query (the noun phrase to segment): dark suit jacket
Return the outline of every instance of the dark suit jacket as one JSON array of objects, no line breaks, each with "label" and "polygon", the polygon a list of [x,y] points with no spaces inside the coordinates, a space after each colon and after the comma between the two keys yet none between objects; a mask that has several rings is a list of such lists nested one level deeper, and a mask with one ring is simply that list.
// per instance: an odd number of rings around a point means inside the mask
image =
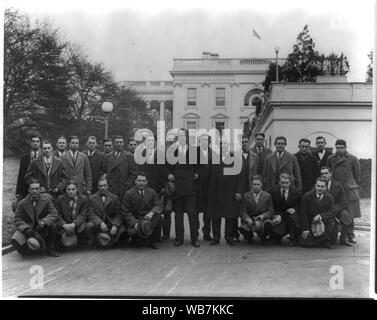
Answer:
[{"label": "dark suit jacket", "polygon": [[[57,211],[53,204],[49,195],[45,194],[41,194],[38,202],[35,208],[33,206],[30,195],[20,201],[16,209],[14,220],[16,228],[23,234],[28,228],[33,228],[40,222],[42,222],[48,226],[49,226],[57,220],[59,216]],[[36,221],[34,215],[34,209],[36,214]]]},{"label": "dark suit jacket", "polygon": [[320,202],[318,201],[315,190],[313,190],[304,194],[301,201],[300,209],[299,213],[300,213],[301,220],[302,230],[310,230],[311,226],[312,220],[318,213],[325,222],[335,217],[334,200],[332,196],[329,192],[326,192]]},{"label": "dark suit jacket", "polygon": [[106,198],[105,203],[103,203],[101,196],[99,192],[97,192],[89,197],[89,208],[88,221],[93,222],[97,226],[103,222],[107,225],[114,225],[118,227],[122,224],[122,220],[120,208],[120,202],[118,196],[109,192]]},{"label": "dark suit jacket", "polygon": [[206,194],[208,193],[207,186],[207,182],[209,171],[212,161],[212,153],[213,151],[209,146],[207,154],[206,156],[199,145],[197,151],[197,156],[198,172],[199,178],[195,181],[196,185],[196,208],[198,212],[202,212],[206,210]]},{"label": "dark suit jacket", "polygon": [[68,179],[71,180],[71,179],[78,183],[78,186],[80,193],[86,192],[87,190],[92,191],[92,175],[90,166],[88,158],[82,152],[78,152],[76,164],[74,164],[70,151],[67,151],[65,155],[62,156],[62,158]]},{"label": "dark suit jacket", "polygon": [[18,195],[18,194],[23,198],[27,196],[28,194],[28,186],[25,180],[25,175],[31,161],[30,154],[30,152],[21,157],[17,181],[16,190],[16,195]]},{"label": "dark suit jacket", "polygon": [[[165,165],[157,163],[157,153],[158,152],[154,151],[153,160],[154,158],[153,163],[149,163],[139,164],[137,165],[140,171],[144,172],[147,176],[148,182],[148,186],[156,191],[157,194],[161,194],[160,193],[164,186],[166,181],[166,172]],[[142,152],[142,156],[146,158],[146,150],[145,148]]]},{"label": "dark suit jacket", "polygon": [[257,216],[263,214],[266,219],[272,218],[274,214],[274,209],[271,195],[265,191],[261,191],[261,193],[259,197],[258,204],[255,201],[252,191],[249,191],[243,195],[242,200],[240,212],[241,221],[246,222],[246,219],[252,217]]},{"label": "dark suit jacket", "polygon": [[50,169],[47,174],[43,158],[42,156],[41,156],[31,162],[26,173],[25,178],[26,184],[33,178],[37,179],[40,183],[41,187],[44,187],[47,193],[52,189],[58,188],[60,193],[64,192],[65,185],[67,178],[63,162],[62,160],[52,155],[52,164]]},{"label": "dark suit jacket", "polygon": [[283,203],[281,196],[281,190],[279,185],[277,185],[271,190],[271,194],[274,207],[275,211],[275,213],[284,216],[285,214],[287,209],[292,208],[298,213],[300,204],[301,196],[302,194],[295,187],[291,186],[289,187],[287,200]]},{"label": "dark suit jacket", "polygon": [[70,223],[74,223],[76,225],[76,229],[79,229],[83,223],[85,223],[87,218],[88,212],[88,201],[86,196],[80,195],[78,197],[76,207],[76,216],[72,219],[69,208],[69,198],[67,194],[63,194],[57,198],[55,206],[59,214],[59,224],[61,225]]},{"label": "dark suit jacket", "polygon": [[152,188],[146,187],[145,192],[143,198],[139,193],[136,186],[126,192],[121,206],[121,210],[123,218],[129,227],[133,227],[137,223],[139,219],[143,217],[151,211],[155,213],[154,218],[162,213],[163,207],[160,199],[157,194]]},{"label": "dark suit jacket", "polygon": [[297,158],[300,169],[302,185],[302,192],[305,193],[311,190],[313,187],[317,178],[318,178],[320,174],[317,160],[310,154],[312,153],[308,153],[306,158],[302,154],[302,153],[299,152],[295,154],[296,158]]},{"label": "dark suit jacket", "polygon": [[[176,162],[178,163],[172,165],[168,163],[166,167],[167,169],[167,174],[173,174],[175,178],[175,184],[178,196],[194,196],[196,192],[196,184],[194,175],[199,173],[199,164],[190,164],[189,156],[190,152],[188,147],[186,154],[186,164]],[[174,151],[175,158],[180,156],[184,159],[184,155],[179,155],[178,149]]]},{"label": "dark suit jacket", "polygon": [[312,152],[313,157],[317,160],[319,170],[322,167],[327,165],[327,161],[328,157],[332,155],[333,154],[329,151],[325,149],[323,157],[321,161],[318,152],[319,151],[316,151]]},{"label": "dark suit jacket", "polygon": [[258,162],[258,156],[251,150],[249,150],[248,154],[245,160],[243,154],[241,154],[242,160],[242,170],[241,177],[243,181],[243,189],[241,194],[243,194],[249,191],[250,191],[251,187],[252,177],[256,175],[258,170],[259,163]]},{"label": "dark suit jacket", "polygon": [[133,155],[129,152],[123,150],[117,158],[114,151],[105,156],[105,170],[109,187],[110,192],[116,194],[120,200],[122,200],[126,191],[130,189],[134,184],[138,168]]},{"label": "dark suit jacket", "polygon": [[104,163],[105,159],[104,154],[100,151],[96,149],[93,156],[89,157],[88,154],[88,149],[83,152],[88,158],[91,170],[92,176],[93,193],[97,192],[98,188],[98,182],[101,176],[105,173],[104,170]]},{"label": "dark suit jacket", "polygon": [[263,147],[261,155],[259,155],[258,150],[256,146],[255,146],[250,150],[252,151],[257,155],[258,161],[257,170],[257,174],[262,175],[263,172],[263,168],[266,157],[271,153],[272,153],[272,150],[268,148],[264,147]]}]

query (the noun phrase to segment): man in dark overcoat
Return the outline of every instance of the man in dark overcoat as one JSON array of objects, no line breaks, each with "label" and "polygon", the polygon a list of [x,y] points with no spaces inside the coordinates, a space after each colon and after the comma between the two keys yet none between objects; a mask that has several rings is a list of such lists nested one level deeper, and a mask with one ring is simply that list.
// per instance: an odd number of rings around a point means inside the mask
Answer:
[{"label": "man in dark overcoat", "polygon": [[325,148],[326,146],[326,139],[322,136],[318,136],[316,139],[316,145],[317,149],[316,150],[312,152],[312,154],[317,161],[318,163],[318,167],[319,169],[327,165],[327,158],[333,154]]},{"label": "man in dark overcoat", "polygon": [[[327,165],[331,170],[333,179],[341,183],[345,191],[347,200],[347,208],[353,219],[361,217],[360,201],[359,194],[359,188],[358,184],[360,180],[360,163],[358,159],[347,151],[347,145],[345,140],[340,139],[335,142],[336,153],[328,158]],[[354,222],[352,222],[348,228],[349,233],[348,240],[351,243],[356,243],[354,231]]]},{"label": "man in dark overcoat", "polygon": [[147,187],[147,179],[146,174],[142,172],[138,172],[135,181],[135,186],[126,192],[121,207],[121,212],[127,228],[127,232],[132,239],[136,242],[142,238],[143,238],[140,230],[141,226],[146,220],[150,223],[153,230],[149,236],[144,238],[148,241],[152,249],[159,249],[158,242],[160,238],[161,230],[161,223],[160,214],[162,213],[163,209],[161,201],[154,189]]},{"label": "man in dark overcoat", "polygon": [[25,180],[25,175],[30,164],[32,160],[38,158],[40,154],[41,140],[40,136],[34,134],[30,136],[30,151],[22,156],[20,160],[19,170],[17,179],[16,190],[16,197],[18,201],[22,199],[28,195],[29,189],[27,182]]},{"label": "man in dark overcoat", "polygon": [[262,175],[263,173],[263,169],[266,157],[271,153],[272,153],[272,150],[266,147],[265,146],[265,134],[263,133],[256,133],[254,136],[255,140],[255,144],[253,148],[250,150],[252,151],[256,154],[258,159],[257,166],[257,172],[254,174]]},{"label": "man in dark overcoat", "polygon": [[305,138],[301,138],[299,142],[299,152],[294,155],[297,159],[300,169],[302,185],[302,192],[303,194],[311,190],[314,186],[316,180],[319,176],[319,172],[318,163],[316,159],[312,155],[310,152],[310,140]]},{"label": "man in dark overcoat", "polygon": [[92,175],[93,194],[94,192],[95,194],[98,190],[98,182],[100,178],[104,173],[104,165],[105,158],[103,152],[99,151],[97,148],[97,138],[94,136],[89,136],[87,142],[87,148],[83,153],[88,157]]},{"label": "man in dark overcoat", "polygon": [[[301,246],[310,247],[321,245],[327,248],[331,248],[330,241],[335,223],[335,215],[334,200],[331,194],[327,191],[326,180],[321,177],[318,177],[315,183],[315,188],[305,194],[302,198],[300,206],[300,219],[302,228],[302,232],[300,242]],[[320,222],[324,223],[325,230],[323,234],[318,236],[314,235],[311,227],[313,223],[317,223]]]}]

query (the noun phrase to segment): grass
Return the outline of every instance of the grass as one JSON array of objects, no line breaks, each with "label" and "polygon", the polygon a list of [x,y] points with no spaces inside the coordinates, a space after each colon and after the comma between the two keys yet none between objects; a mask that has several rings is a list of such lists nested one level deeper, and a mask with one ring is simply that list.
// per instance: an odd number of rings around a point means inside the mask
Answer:
[{"label": "grass", "polygon": [[[3,183],[2,222],[2,245],[5,246],[10,244],[10,240],[15,230],[13,220],[14,216],[13,212],[11,208],[11,204],[15,199],[15,194],[16,184],[19,166],[19,158],[13,158],[8,157],[3,159]],[[370,217],[371,199],[361,199],[361,205],[362,217],[355,220],[356,225],[370,226]]]}]

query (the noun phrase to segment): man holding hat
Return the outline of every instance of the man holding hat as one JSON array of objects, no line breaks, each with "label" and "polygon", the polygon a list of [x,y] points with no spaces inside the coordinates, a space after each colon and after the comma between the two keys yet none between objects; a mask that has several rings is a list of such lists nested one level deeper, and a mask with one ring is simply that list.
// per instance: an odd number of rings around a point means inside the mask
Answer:
[{"label": "man holding hat", "polygon": [[281,223],[273,225],[273,238],[280,241],[284,235],[289,234],[289,246],[291,247],[298,243],[300,227],[299,206],[301,198],[301,193],[292,184],[292,177],[286,173],[282,173],[280,176],[280,180],[278,185],[272,188],[271,193],[275,213],[281,217]]},{"label": "man holding hat", "polygon": [[122,224],[122,219],[120,209],[120,202],[118,196],[110,192],[107,180],[106,178],[101,178],[98,182],[98,191],[89,198],[89,211],[87,227],[91,242],[95,243],[96,242],[98,246],[107,248],[118,242],[121,235],[125,230],[124,226]]},{"label": "man holding hat", "polygon": [[76,233],[81,235],[85,229],[88,209],[88,202],[87,197],[78,193],[77,181],[71,180],[67,182],[65,194],[58,197],[56,203],[56,208],[59,214],[59,219],[57,222],[59,228],[60,240],[61,244],[67,248],[77,246],[77,238]]},{"label": "man holding hat", "polygon": [[54,257],[58,257],[58,254],[55,250],[55,242],[57,234],[57,228],[55,222],[58,218],[58,213],[52,203],[50,197],[46,194],[41,194],[41,190],[40,183],[35,179],[30,179],[29,184],[29,195],[20,201],[16,209],[14,221],[17,229],[12,239],[12,244],[21,255],[26,255],[43,251],[47,246],[47,254]]},{"label": "man holding hat", "polygon": [[[335,224],[334,216],[335,217],[334,201],[332,195],[327,190],[327,184],[325,178],[319,177],[316,181],[314,190],[307,192],[302,198],[300,208],[300,217],[302,228],[302,232],[300,242],[301,246],[310,247],[321,245],[327,248],[331,249],[330,240],[332,231]],[[316,228],[316,224],[324,223],[325,231],[322,235],[313,233]]]},{"label": "man holding hat", "polygon": [[161,201],[154,189],[147,187],[147,178],[145,173],[139,172],[137,175],[135,182],[135,186],[126,192],[122,204],[121,209],[123,217],[127,225],[127,232],[134,242],[141,239],[148,240],[150,246],[154,249],[158,249],[158,243],[161,232],[161,225],[160,214],[162,213],[163,209]]},{"label": "man holding hat", "polygon": [[274,210],[271,195],[265,191],[262,190],[262,176],[258,175],[252,177],[251,190],[243,195],[240,212],[241,221],[241,225],[239,228],[240,233],[243,235],[248,242],[252,242],[254,232],[263,240],[267,239],[271,236],[272,230],[272,220],[274,217]]}]

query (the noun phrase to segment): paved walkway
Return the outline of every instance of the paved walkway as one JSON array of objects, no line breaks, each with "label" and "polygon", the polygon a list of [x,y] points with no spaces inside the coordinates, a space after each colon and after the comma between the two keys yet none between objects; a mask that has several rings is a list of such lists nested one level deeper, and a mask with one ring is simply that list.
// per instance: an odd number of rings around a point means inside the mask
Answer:
[{"label": "paved walkway", "polygon": [[[107,250],[84,250],[62,254],[57,259],[45,256],[23,258],[15,252],[3,256],[3,296],[64,295],[79,295],[176,296],[196,296],[267,297],[277,296],[286,297],[369,297],[369,255],[370,233],[365,231],[358,231],[356,235],[358,244],[351,248],[336,246],[332,249],[316,248],[312,249],[290,248],[285,245],[272,245],[262,246],[258,243],[250,245],[242,243],[230,248],[223,239],[220,245],[214,247],[203,241],[201,248],[193,248],[187,239],[184,246],[177,248],[173,246],[173,240],[165,241],[159,250],[153,250],[147,247],[136,248],[124,247]],[[342,267],[344,276],[343,289],[337,290],[331,289],[330,282],[331,277],[330,268],[336,265]],[[31,289],[30,282],[35,283],[36,266],[41,266],[44,274],[43,289]]]}]

